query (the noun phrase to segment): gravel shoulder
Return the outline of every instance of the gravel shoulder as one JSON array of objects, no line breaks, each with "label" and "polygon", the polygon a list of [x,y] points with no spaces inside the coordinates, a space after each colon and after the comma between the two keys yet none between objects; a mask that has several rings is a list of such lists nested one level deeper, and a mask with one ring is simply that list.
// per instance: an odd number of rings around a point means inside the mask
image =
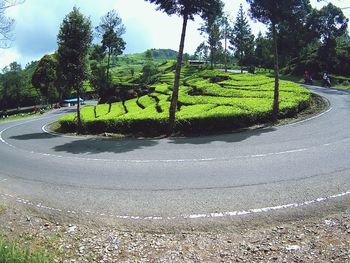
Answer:
[{"label": "gravel shoulder", "polygon": [[0,214],[0,231],[5,238],[16,242],[19,246],[42,251],[57,262],[219,262],[332,262],[350,262],[350,209],[348,201],[341,211],[327,215],[321,215],[315,214],[311,217],[303,217],[283,222],[266,222],[261,218],[260,224],[243,224],[239,227],[235,226],[223,229],[218,228],[206,231],[192,230],[175,230],[165,231],[161,229],[149,231],[133,230],[123,230],[121,226],[103,225],[94,222],[84,223],[69,219],[55,218],[55,215],[41,215],[18,204],[2,203],[3,208]]}]

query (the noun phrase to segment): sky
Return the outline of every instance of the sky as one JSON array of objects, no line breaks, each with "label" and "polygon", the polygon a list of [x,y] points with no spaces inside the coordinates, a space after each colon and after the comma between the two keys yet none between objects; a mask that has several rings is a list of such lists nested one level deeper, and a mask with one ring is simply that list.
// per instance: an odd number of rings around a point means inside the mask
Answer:
[{"label": "sky", "polygon": [[[19,62],[23,67],[28,63],[34,60],[39,60],[43,55],[53,53],[57,48],[57,35],[62,21],[67,14],[72,10],[74,6],[78,7],[83,14],[91,19],[93,28],[99,24],[101,17],[105,15],[109,10],[115,9],[121,18],[126,28],[126,32],[123,37],[127,44],[124,53],[126,54],[142,52],[150,48],[169,48],[177,51],[181,32],[182,20],[176,16],[168,16],[160,11],[156,11],[156,6],[143,0],[104,0],[100,1],[90,0],[27,0],[22,4],[11,8],[7,10],[7,15],[15,19],[14,40],[9,49],[0,49],[0,70],[13,61]],[[195,21],[190,21],[188,25],[185,47],[185,52],[194,53],[195,49],[205,39],[200,34],[198,30],[201,23],[201,19],[196,17]],[[244,0],[223,0],[225,4],[225,11],[233,20],[236,18],[240,3],[242,3],[246,13],[249,7]],[[249,21],[254,34],[266,31],[265,25],[257,22]],[[350,0],[328,0],[339,7],[350,7]],[[319,9],[325,3],[316,3],[316,0],[311,0],[311,3]],[[350,20],[350,9],[343,9],[344,12]]]}]

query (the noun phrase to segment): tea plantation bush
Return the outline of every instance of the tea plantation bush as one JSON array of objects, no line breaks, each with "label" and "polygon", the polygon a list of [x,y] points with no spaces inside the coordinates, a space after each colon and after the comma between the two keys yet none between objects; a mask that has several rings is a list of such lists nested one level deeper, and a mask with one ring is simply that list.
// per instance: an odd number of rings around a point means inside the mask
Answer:
[{"label": "tea plantation bush", "polygon": [[[184,70],[179,95],[179,102],[175,130],[183,134],[202,133],[207,133],[244,127],[254,124],[269,121],[271,117],[274,85],[274,80],[264,75],[224,73],[219,71],[203,71],[191,72]],[[172,88],[173,72],[169,72],[159,77],[159,81],[153,86],[154,92],[136,99],[127,100],[124,105],[120,102],[112,104],[110,111],[108,105],[87,106],[82,109],[82,122],[84,132],[95,134],[106,132],[129,134],[142,134],[148,136],[160,135],[166,132],[168,113]],[[311,96],[311,92],[296,84],[285,81],[280,81],[280,118],[292,116],[309,106]],[[76,116],[73,114],[62,117],[59,121],[64,132],[74,132],[76,128]]]}]

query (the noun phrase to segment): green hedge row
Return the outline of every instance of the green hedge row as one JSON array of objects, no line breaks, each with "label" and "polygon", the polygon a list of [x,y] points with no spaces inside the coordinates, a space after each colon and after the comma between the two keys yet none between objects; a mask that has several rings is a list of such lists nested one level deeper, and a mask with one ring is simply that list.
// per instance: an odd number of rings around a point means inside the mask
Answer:
[{"label": "green hedge row", "polygon": [[[274,85],[273,79],[264,75],[242,74],[231,74],[223,72],[206,70],[194,72],[185,69],[183,73],[184,77],[180,89],[178,111],[176,116],[177,120],[175,130],[182,133],[209,133],[217,131],[234,129],[268,121],[271,117]],[[153,86],[154,92],[136,99],[129,100],[124,103],[114,103],[110,109],[108,105],[98,105],[96,108],[89,106],[82,109],[82,116],[83,132],[97,134],[105,132],[131,134],[142,134],[148,136],[163,135],[166,131],[172,85],[163,81],[173,76],[173,72],[164,74],[160,81]],[[280,117],[290,117],[309,106],[311,98],[311,92],[292,82],[280,81]],[[66,132],[74,132],[76,127],[75,115],[69,115],[60,119],[61,129]]]}]

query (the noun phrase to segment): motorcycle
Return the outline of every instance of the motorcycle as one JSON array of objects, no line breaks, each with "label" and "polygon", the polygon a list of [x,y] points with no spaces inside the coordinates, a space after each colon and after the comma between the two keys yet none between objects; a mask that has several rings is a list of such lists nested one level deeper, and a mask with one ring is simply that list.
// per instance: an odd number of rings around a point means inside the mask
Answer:
[{"label": "motorcycle", "polygon": [[323,76],[323,86],[326,87],[330,88],[331,86],[331,82],[329,77],[327,76]]}]

